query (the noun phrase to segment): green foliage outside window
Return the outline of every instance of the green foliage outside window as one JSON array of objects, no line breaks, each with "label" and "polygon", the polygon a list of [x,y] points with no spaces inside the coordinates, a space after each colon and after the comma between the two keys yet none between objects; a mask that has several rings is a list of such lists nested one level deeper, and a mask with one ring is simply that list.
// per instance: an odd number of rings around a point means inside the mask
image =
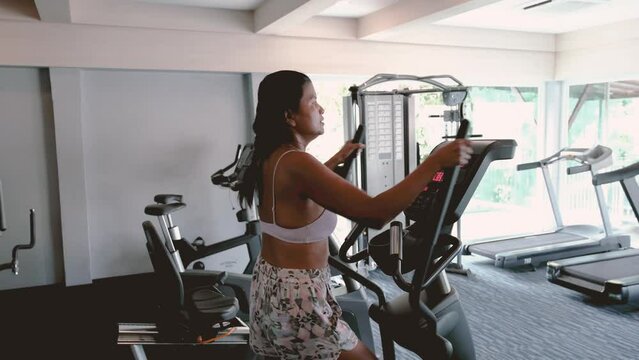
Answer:
[{"label": "green foliage outside window", "polygon": [[[613,165],[601,171],[608,171],[635,163],[639,160],[639,91],[633,90],[636,86],[637,81],[621,81],[608,83],[574,85],[569,87],[568,146],[575,147],[590,147],[597,144],[608,146],[613,152]],[[627,222],[632,223],[636,222],[634,215],[620,187],[616,184],[604,186],[606,200],[613,223]],[[592,203],[596,201],[590,191],[584,189],[560,196],[562,202],[569,210],[575,210],[582,206],[582,202]],[[574,182],[569,178],[562,179],[569,188],[575,188]]]},{"label": "green foliage outside window", "polygon": [[[500,208],[500,204],[521,205],[527,203],[529,197],[533,196],[533,191],[538,174],[533,171],[519,172],[515,169],[517,162],[535,161],[537,154],[537,112],[538,90],[533,87],[471,87],[464,106],[464,117],[471,121],[474,134],[480,134],[487,139],[512,139],[517,140],[516,161],[508,161],[494,162],[486,173],[475,193],[468,211],[488,211]],[[445,125],[442,118],[434,117],[448,108],[442,104],[440,95],[427,94],[418,97],[416,115],[416,139],[420,146],[420,152],[423,158],[441,141],[445,132]],[[448,135],[454,134],[454,129],[448,129]]]}]

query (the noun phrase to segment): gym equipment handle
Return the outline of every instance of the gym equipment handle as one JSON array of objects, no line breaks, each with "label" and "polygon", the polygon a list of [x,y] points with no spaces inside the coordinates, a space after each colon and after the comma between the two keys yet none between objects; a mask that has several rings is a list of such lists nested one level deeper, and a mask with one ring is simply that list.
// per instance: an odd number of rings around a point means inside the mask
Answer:
[{"label": "gym equipment handle", "polygon": [[6,231],[6,221],[4,215],[4,207],[3,200],[2,187],[2,183],[0,180],[0,232]]},{"label": "gym equipment handle", "polygon": [[[343,178],[347,177],[350,169],[354,160],[358,156],[358,151],[354,151],[347,157],[343,164],[339,164],[335,170],[335,172]],[[351,143],[362,143],[364,129],[364,125],[360,124],[357,129]]]},{"label": "gym equipment handle", "polygon": [[535,162],[534,162],[519,164],[517,166],[517,170],[519,171],[533,169],[539,167],[541,167],[541,162],[537,161]]},{"label": "gym equipment handle", "polygon": [[368,251],[369,250],[365,249],[351,256],[347,254],[348,250],[352,247],[360,235],[366,228],[366,226],[361,224],[357,223],[355,227],[349,233],[339,250],[339,259],[347,263],[354,263],[361,260],[368,258]]},{"label": "gym equipment handle", "polygon": [[4,264],[0,264],[0,271],[11,268],[15,275],[18,275],[19,271],[18,250],[25,250],[33,248],[35,245],[36,238],[35,229],[35,212],[34,208],[29,210],[30,220],[30,242],[27,244],[20,244],[13,247],[12,254],[12,262]]},{"label": "gym equipment handle", "polygon": [[403,236],[402,223],[398,221],[393,221],[390,226],[390,256],[395,263],[395,270],[393,276],[394,281],[403,291],[411,291],[411,284],[405,280],[402,274],[403,246]]},{"label": "gym equipment handle", "polygon": [[592,180],[593,185],[601,185],[622,180],[625,179],[634,177],[639,175],[639,162],[634,163],[634,164],[615,170],[595,175]]},{"label": "gym equipment handle", "polygon": [[[432,214],[434,218],[426,224],[427,228],[425,240],[418,250],[420,255],[424,253],[424,261],[415,271],[409,295],[409,301],[410,305],[416,312],[420,313],[430,328],[436,331],[437,318],[424,302],[422,302],[421,296],[423,283],[430,281],[439,274],[435,272],[429,274],[428,271],[433,260],[433,255],[450,202],[452,195],[459,173],[460,167],[456,166],[451,169],[444,169],[451,174],[440,192],[441,196],[441,204],[438,210],[437,207]],[[464,139],[468,135],[470,123],[467,119],[461,121],[457,134],[457,139]]]},{"label": "gym equipment handle", "polygon": [[567,168],[567,174],[570,175],[576,174],[588,171],[591,169],[591,165],[587,164],[585,165],[580,165]]},{"label": "gym equipment handle", "polygon": [[242,146],[238,145],[234,161],[229,165],[217,171],[211,175],[211,180],[214,185],[229,186],[231,179],[230,181],[229,177],[224,175],[224,171],[225,172],[234,166],[235,166],[239,159],[241,151]]}]

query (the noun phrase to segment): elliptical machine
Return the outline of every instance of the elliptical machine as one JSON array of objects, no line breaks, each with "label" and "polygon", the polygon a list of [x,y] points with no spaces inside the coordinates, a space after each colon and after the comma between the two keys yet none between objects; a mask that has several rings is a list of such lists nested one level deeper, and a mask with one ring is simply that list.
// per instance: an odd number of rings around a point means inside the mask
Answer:
[{"label": "elliptical machine", "polygon": [[[379,324],[384,360],[395,360],[394,341],[425,359],[475,359],[475,354],[470,331],[456,293],[443,274],[446,267],[461,249],[460,241],[451,236],[439,236],[459,172],[459,167],[443,170],[411,206],[418,214],[416,222],[403,232],[401,222],[393,222],[390,229],[379,234],[369,242],[368,248],[352,256],[347,254],[363,230],[363,226],[356,226],[340,249],[340,261],[353,262],[369,255],[375,260],[382,271],[393,276],[396,283],[406,293],[388,302],[381,288],[367,278],[334,259],[331,263],[377,294],[378,302],[370,306],[369,315]],[[456,138],[465,138],[469,125],[468,120],[463,120]],[[407,282],[401,274],[414,271],[412,280]],[[412,254],[411,261],[404,261],[404,255]]]},{"label": "elliptical machine", "polygon": [[[462,168],[444,169],[436,174],[427,187],[404,212],[407,218],[414,222],[403,230],[400,222],[391,222],[391,228],[374,236],[368,243],[366,249],[349,256],[349,251],[359,238],[365,227],[358,224],[349,235],[339,251],[339,259],[330,257],[329,262],[376,294],[378,302],[370,306],[369,314],[380,326],[384,359],[395,359],[394,342],[399,344],[426,359],[444,359],[467,360],[476,359],[471,333],[456,291],[448,282],[445,270],[461,250],[461,242],[451,234],[452,226],[461,216],[489,165],[492,161],[512,158],[516,145],[515,140],[497,140],[479,139],[472,142],[474,152],[469,163]],[[382,289],[372,281],[347,267],[346,263],[356,262],[371,256],[381,271],[393,278],[398,287],[406,292],[389,302],[385,297]],[[463,119],[457,137],[465,137],[470,122]],[[403,276],[410,272],[414,272],[411,281]]]}]

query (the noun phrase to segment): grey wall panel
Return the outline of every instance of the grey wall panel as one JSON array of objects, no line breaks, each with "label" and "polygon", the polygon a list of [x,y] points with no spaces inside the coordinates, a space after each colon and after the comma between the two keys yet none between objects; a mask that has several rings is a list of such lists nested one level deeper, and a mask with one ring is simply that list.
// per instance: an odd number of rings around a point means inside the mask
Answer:
[{"label": "grey wall panel", "polygon": [[85,159],[84,155],[85,141],[83,134],[83,105],[82,70],[71,68],[50,68],[50,74],[54,107],[56,150],[57,157],[60,204],[63,244],[65,284],[71,286],[92,283],[91,269],[90,240],[88,233],[88,224]]},{"label": "grey wall panel", "polygon": [[[83,128],[86,176],[88,223],[91,253],[91,271],[93,279],[152,271],[146,252],[141,224],[146,218],[156,222],[142,211],[157,193],[182,193],[188,207],[175,215],[175,220],[188,240],[201,234],[208,243],[240,234],[244,227],[234,219],[237,208],[236,195],[212,185],[209,178],[212,172],[231,162],[237,145],[246,141],[250,128],[246,97],[248,93],[246,82],[241,74],[92,70],[85,70],[83,76],[84,103],[83,108]],[[226,254],[224,258],[242,256],[240,252]]]},{"label": "grey wall panel", "polygon": [[51,90],[48,70],[31,68],[14,68],[0,67],[0,178],[3,184],[6,216],[8,229],[0,238],[0,264],[11,261],[11,250],[17,243],[27,243],[29,239],[29,229],[28,208],[36,209],[36,246],[32,249],[19,252],[20,273],[16,277],[9,269],[0,273],[0,290],[44,285],[62,282],[63,278],[59,201]]}]

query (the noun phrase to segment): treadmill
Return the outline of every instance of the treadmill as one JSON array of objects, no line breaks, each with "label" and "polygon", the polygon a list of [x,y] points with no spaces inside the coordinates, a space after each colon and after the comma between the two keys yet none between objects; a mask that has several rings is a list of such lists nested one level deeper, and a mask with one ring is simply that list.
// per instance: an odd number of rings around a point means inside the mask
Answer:
[{"label": "treadmill", "polygon": [[623,236],[612,236],[607,211],[604,204],[603,195],[599,186],[594,186],[597,197],[600,212],[606,233],[602,234],[601,228],[590,225],[578,225],[564,226],[560,212],[556,194],[550,179],[548,165],[562,161],[571,161],[579,163],[567,169],[568,175],[590,171],[593,176],[601,169],[612,164],[612,152],[610,148],[601,145],[597,145],[589,149],[581,148],[564,148],[547,158],[531,163],[518,164],[517,171],[541,168],[556,223],[556,228],[554,232],[477,242],[464,247],[464,255],[475,254],[493,259],[496,267],[506,268],[522,266],[530,266],[534,268],[547,261],[609,251],[629,247],[629,237]]},{"label": "treadmill", "polygon": [[[593,297],[602,298],[621,303],[635,302],[639,301],[639,249],[629,248],[628,249],[549,262],[547,266],[547,279],[551,282],[580,292]],[[621,185],[638,221],[639,221],[639,187],[635,178],[639,173],[639,161],[629,166],[613,171],[596,175],[593,179],[593,184],[597,186],[619,181]]]}]

